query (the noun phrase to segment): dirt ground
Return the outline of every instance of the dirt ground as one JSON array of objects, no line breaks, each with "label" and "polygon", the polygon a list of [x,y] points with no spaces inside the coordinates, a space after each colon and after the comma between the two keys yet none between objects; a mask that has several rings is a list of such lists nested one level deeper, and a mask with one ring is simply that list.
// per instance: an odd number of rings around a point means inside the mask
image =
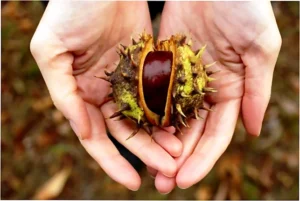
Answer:
[{"label": "dirt ground", "polygon": [[[29,51],[29,43],[43,12],[44,8],[40,2],[12,2],[2,3],[1,48],[2,53],[1,86],[2,97],[1,124],[1,199],[29,199],[33,198],[56,199],[299,199],[299,79],[299,2],[273,2],[273,7],[283,40],[282,47],[274,74],[271,100],[264,121],[262,132],[260,138],[254,138],[247,135],[240,121],[237,126],[233,140],[229,147],[206,178],[186,191],[177,188],[167,195],[158,194],[154,186],[154,181],[143,167],[140,173],[142,177],[142,186],[139,191],[135,192],[130,191],[110,179],[82,147],[61,113],[54,108],[45,84],[38,68]],[[159,16],[154,22],[156,28]]]}]

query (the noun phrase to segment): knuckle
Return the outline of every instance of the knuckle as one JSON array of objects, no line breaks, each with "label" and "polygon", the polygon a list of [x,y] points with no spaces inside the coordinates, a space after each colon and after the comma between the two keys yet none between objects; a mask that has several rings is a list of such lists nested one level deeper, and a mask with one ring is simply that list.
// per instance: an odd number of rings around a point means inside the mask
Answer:
[{"label": "knuckle", "polygon": [[282,43],[282,37],[278,29],[277,33],[278,33],[276,37],[275,38],[276,49],[279,51],[281,49]]},{"label": "knuckle", "polygon": [[40,46],[39,41],[37,39],[36,35],[34,35],[30,42],[30,49],[31,53],[35,59],[36,55],[37,56],[38,47]]},{"label": "knuckle", "polygon": [[36,31],[32,38],[30,42],[30,51],[33,56],[35,59],[41,55],[41,53],[45,47],[44,48],[45,39],[46,41],[45,36],[41,36],[43,35],[38,31],[40,30],[36,30]]}]

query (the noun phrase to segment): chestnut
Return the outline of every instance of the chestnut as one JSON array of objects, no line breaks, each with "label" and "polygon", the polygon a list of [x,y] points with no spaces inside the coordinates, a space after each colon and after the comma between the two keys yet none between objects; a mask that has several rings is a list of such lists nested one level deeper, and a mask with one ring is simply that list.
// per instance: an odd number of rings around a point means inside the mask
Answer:
[{"label": "chestnut", "polygon": [[146,103],[150,110],[159,115],[164,117],[164,111],[166,106],[166,102],[168,91],[170,80],[172,63],[173,61],[172,52],[160,51],[156,51],[154,52],[149,52],[145,59],[143,70],[143,75],[142,80],[143,84],[144,98]]},{"label": "chestnut", "polygon": [[162,127],[169,126],[174,126],[180,132],[180,125],[188,127],[187,118],[194,118],[199,119],[198,111],[201,109],[210,110],[203,106],[204,97],[207,93],[216,92],[213,88],[207,87],[207,83],[214,80],[207,75],[212,74],[207,72],[207,68],[214,64],[204,65],[201,58],[206,46],[197,51],[192,51],[190,43],[186,43],[186,36],[179,34],[171,36],[169,39],[155,43],[154,45],[153,38],[150,34],[142,33],[138,42],[133,40],[132,44],[127,47],[123,46],[119,49],[120,61],[115,71],[110,73],[106,72],[107,78],[104,78],[112,84],[112,97],[118,106],[119,110],[110,117],[113,118],[120,116],[120,118],[128,118],[136,122],[137,128],[128,138],[128,139],[136,134],[141,127],[151,135],[152,126],[158,126]]}]

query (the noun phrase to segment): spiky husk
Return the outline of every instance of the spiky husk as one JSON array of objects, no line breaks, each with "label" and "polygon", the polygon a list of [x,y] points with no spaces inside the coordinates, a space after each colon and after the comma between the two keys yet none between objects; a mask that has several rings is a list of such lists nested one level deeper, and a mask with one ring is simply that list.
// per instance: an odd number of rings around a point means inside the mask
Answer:
[{"label": "spiky husk", "polygon": [[[181,125],[188,127],[187,118],[195,118],[199,120],[198,109],[208,109],[203,106],[204,95],[208,92],[215,92],[216,90],[207,87],[207,82],[214,80],[209,77],[206,68],[202,61],[201,57],[205,49],[205,46],[194,53],[191,48],[191,42],[186,43],[186,36],[180,34],[173,36],[168,40],[161,41],[154,45],[152,36],[148,34],[143,33],[140,37],[139,41],[133,41],[131,45],[127,47],[123,46],[119,48],[120,61],[115,71],[111,73],[106,73],[108,80],[112,84],[113,98],[118,106],[119,110],[110,117],[113,118],[119,116],[128,118],[137,123],[137,129],[130,137],[134,135],[140,127],[150,134],[152,125],[161,126],[175,126],[178,131]],[[141,70],[143,63],[148,52],[157,50],[172,51],[174,56],[172,68],[174,72],[170,78],[170,86],[169,105],[167,105],[170,111],[170,115],[164,125],[159,125],[159,121],[150,121],[147,108],[143,103],[141,92],[139,89]]]}]

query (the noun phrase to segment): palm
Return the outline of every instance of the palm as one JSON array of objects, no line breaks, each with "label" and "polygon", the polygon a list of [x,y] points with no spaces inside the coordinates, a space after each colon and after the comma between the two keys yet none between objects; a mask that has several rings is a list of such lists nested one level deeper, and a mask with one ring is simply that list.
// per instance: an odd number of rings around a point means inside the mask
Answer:
[{"label": "palm", "polygon": [[[105,103],[104,101],[110,90],[109,84],[94,76],[104,76],[104,70],[112,71],[116,67],[113,62],[117,62],[116,48],[120,43],[127,44],[131,43],[131,35],[135,37],[144,30],[151,34],[151,22],[146,2],[75,2],[58,2],[52,1],[48,6],[32,41],[31,49],[45,79],[52,98],[56,106],[68,118],[75,133],[81,137],[81,143],[90,154],[112,178],[129,188],[135,190],[140,186],[140,178],[134,169],[120,154],[106,134],[106,126],[116,139],[149,166],[159,170],[169,176],[173,176],[176,171],[176,163],[170,155],[177,156],[181,154],[181,142],[170,133],[155,128],[153,136],[154,142],[151,143],[151,137],[142,131],[126,142],[126,138],[132,133],[132,126],[126,121],[105,120],[105,118],[117,110],[116,105],[110,102]],[[163,165],[160,161],[164,161]]]},{"label": "palm", "polygon": [[[260,12],[261,15],[257,15],[256,3],[246,3],[244,6],[243,3],[217,2],[169,2],[165,5],[160,30],[160,38],[164,38],[168,36],[179,32],[189,34],[196,49],[206,44],[207,48],[203,56],[203,61],[205,64],[217,61],[217,64],[208,70],[220,72],[211,75],[217,79],[217,80],[208,84],[219,91],[213,94],[208,94],[207,99],[212,105],[214,111],[208,114],[204,113],[202,115],[205,120],[197,122],[191,119],[192,129],[185,130],[185,135],[178,136],[183,143],[184,147],[183,154],[176,159],[179,167],[181,167],[176,177],[176,183],[181,187],[185,188],[193,184],[203,178],[210,170],[220,155],[224,152],[231,140],[239,113],[241,105],[246,128],[248,132],[257,135],[259,132],[263,115],[263,110],[267,106],[260,100],[260,96],[269,97],[268,93],[264,93],[257,92],[257,80],[266,80],[267,84],[263,83],[262,87],[268,91],[268,86],[272,76],[272,69],[260,69],[258,60],[261,66],[268,65],[274,65],[268,57],[270,52],[263,49],[270,44],[266,38],[271,28],[270,24],[274,25],[273,20],[270,14],[271,8],[267,1],[260,8],[265,12]],[[156,187],[162,192],[168,192],[175,186],[175,179],[165,177],[159,174],[156,176]],[[171,14],[176,12],[176,16]]]},{"label": "palm", "polygon": [[[64,18],[64,20],[60,20],[59,23],[70,23],[71,33],[66,32],[65,28],[62,30],[57,30],[60,26],[54,27],[59,38],[63,40],[68,49],[74,53],[73,70],[74,68],[73,75],[75,76],[78,87],[80,90],[81,95],[85,101],[95,105],[100,105],[102,104],[110,89],[108,84],[104,81],[93,76],[104,76],[104,70],[114,69],[116,66],[113,64],[118,60],[116,50],[120,43],[129,44],[131,37],[135,36],[144,29],[151,30],[151,26],[148,14],[147,12],[143,12],[145,9],[145,5],[138,3],[133,3],[129,6],[124,7],[124,2],[120,2],[113,4],[105,4],[101,3],[101,7],[97,6],[100,3],[88,2],[91,3],[96,4],[94,9],[89,10],[88,17],[78,17],[78,20]],[[99,13],[100,11],[105,18],[99,19]],[[137,22],[136,19],[138,15],[139,20]],[[109,19],[114,19],[112,23]]]}]

